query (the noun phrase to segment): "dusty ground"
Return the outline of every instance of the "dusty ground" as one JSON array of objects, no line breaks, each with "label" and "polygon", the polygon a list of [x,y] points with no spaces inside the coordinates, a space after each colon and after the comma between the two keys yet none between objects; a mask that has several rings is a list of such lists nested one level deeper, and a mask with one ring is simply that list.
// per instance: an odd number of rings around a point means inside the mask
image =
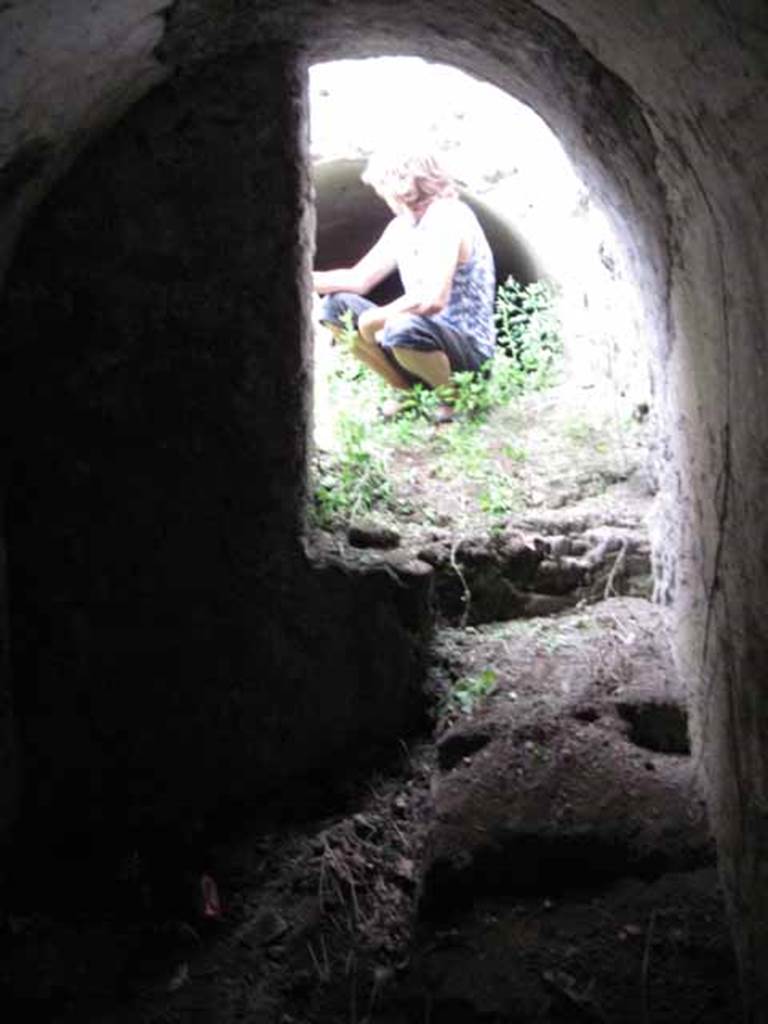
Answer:
[{"label": "dusty ground", "polygon": [[[622,424],[588,395],[567,398],[560,392],[534,396],[526,407],[498,411],[483,436],[496,455],[466,479],[445,472],[446,434],[393,460],[400,514],[383,517],[400,535],[399,547],[387,551],[355,546],[344,531],[314,541],[351,560],[424,557],[434,565],[441,611],[428,684],[434,697],[434,731],[373,779],[357,780],[321,819],[274,820],[269,827],[210,835],[174,909],[160,895],[172,882],[173,866],[152,875],[139,856],[115,865],[116,884],[107,897],[71,898],[56,916],[32,910],[22,899],[3,923],[5,1005],[15,1020],[152,1024],[187,1022],[274,1024],[724,1024],[739,1020],[735,973],[707,825],[688,750],[685,705],[666,646],[664,609],[652,604],[645,519],[651,503],[643,427],[628,418]],[[217,881],[222,913],[208,914],[195,894],[203,872]],[[497,505],[479,500],[490,479],[506,491]]]}]

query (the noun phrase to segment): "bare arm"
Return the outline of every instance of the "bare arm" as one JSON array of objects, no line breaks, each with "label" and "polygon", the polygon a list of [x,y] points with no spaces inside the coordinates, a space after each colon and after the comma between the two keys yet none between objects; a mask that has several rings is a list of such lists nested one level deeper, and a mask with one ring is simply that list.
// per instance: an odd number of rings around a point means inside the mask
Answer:
[{"label": "bare arm", "polygon": [[374,246],[352,267],[313,272],[313,288],[320,295],[343,291],[359,294],[365,294],[397,268],[392,242],[392,223],[390,223]]}]

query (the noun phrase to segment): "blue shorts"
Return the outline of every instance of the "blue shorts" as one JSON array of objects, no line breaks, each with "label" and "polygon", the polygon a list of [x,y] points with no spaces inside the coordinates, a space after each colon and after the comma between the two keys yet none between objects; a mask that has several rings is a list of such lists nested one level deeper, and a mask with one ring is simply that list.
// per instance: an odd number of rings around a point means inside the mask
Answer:
[{"label": "blue shorts", "polygon": [[[482,351],[472,337],[437,318],[416,314],[399,314],[396,325],[385,326],[383,334],[378,343],[385,356],[404,374],[404,369],[391,353],[391,348],[407,348],[422,351],[443,351],[448,358],[452,371],[478,371],[491,356]],[[352,315],[352,324],[356,328],[358,317],[367,309],[376,308],[373,302],[354,293],[340,292],[326,296],[323,300],[320,320],[324,325],[344,327],[343,315],[349,311]],[[419,380],[411,374],[405,373],[407,377]]]}]

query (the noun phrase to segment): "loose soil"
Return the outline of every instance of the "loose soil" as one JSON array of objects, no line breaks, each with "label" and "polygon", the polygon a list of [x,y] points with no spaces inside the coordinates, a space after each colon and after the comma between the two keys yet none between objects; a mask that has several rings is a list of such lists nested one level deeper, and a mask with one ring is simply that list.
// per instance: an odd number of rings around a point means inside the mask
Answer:
[{"label": "loose soil", "polygon": [[[433,566],[440,605],[428,681],[434,704],[433,733],[401,749],[384,771],[352,782],[318,817],[295,814],[252,827],[209,829],[194,858],[156,865],[139,849],[114,860],[112,886],[88,894],[82,874],[57,914],[19,898],[3,922],[5,1019],[67,1022],[263,1024],[722,1024],[739,1020],[737,980],[706,817],[688,747],[686,707],[666,640],[666,609],[651,602],[646,520],[653,501],[643,423],[626,416],[619,431],[613,406],[559,389],[496,412],[483,432],[494,458],[493,480],[506,482],[506,508],[479,500],[488,479],[446,478],[439,437],[419,450],[403,450],[391,461],[400,513],[312,539],[316,549],[351,563],[424,558]],[[215,880],[222,908],[205,902],[201,876]]]}]

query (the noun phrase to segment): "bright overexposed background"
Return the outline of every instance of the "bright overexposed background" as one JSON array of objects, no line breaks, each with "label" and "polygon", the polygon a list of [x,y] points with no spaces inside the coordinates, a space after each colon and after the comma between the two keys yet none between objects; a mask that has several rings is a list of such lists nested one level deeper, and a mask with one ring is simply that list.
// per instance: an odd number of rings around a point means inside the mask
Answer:
[{"label": "bright overexposed background", "polygon": [[569,380],[573,386],[603,391],[630,404],[648,398],[647,357],[641,331],[638,299],[607,217],[572,165],[555,135],[534,111],[497,88],[451,67],[432,64],[418,58],[389,57],[355,61],[339,61],[310,68],[311,158],[315,164],[342,158],[366,158],[373,150],[394,144],[400,151],[409,139],[428,140],[440,153],[448,169],[470,193],[481,199],[521,237],[543,276],[558,285]]},{"label": "bright overexposed background", "polygon": [[493,86],[477,80],[455,68],[431,64],[417,58],[381,58],[364,61],[343,61],[314,66],[311,71],[311,153],[314,161],[367,156],[375,149],[393,147],[401,150],[411,138],[422,142],[426,138],[439,150],[448,169],[468,190],[502,211],[524,236],[531,251],[553,276],[560,278],[579,242],[570,226],[564,231],[564,222],[587,201],[586,193],[554,135],[534,112]]}]

